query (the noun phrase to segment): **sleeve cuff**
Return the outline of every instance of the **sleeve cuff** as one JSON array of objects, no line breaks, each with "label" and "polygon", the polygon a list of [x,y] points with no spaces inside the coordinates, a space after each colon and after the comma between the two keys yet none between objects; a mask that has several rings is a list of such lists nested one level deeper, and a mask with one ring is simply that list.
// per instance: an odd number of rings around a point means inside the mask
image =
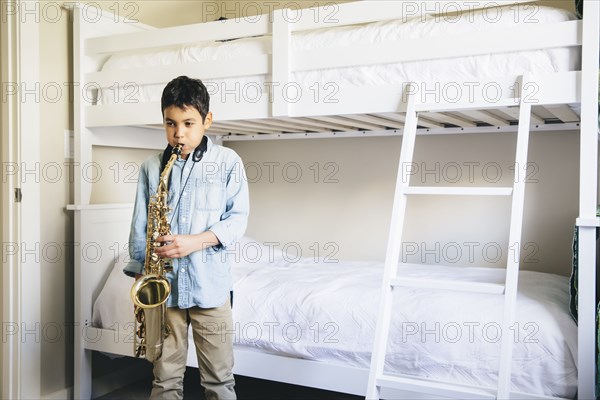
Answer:
[{"label": "sleeve cuff", "polygon": [[123,272],[127,275],[131,277],[135,277],[136,274],[143,274],[143,264],[137,261],[132,259],[128,263],[123,270]]},{"label": "sleeve cuff", "polygon": [[209,248],[210,249],[218,250],[223,249],[227,249],[231,244],[227,239],[227,232],[225,232],[223,228],[222,230],[219,225],[215,225],[209,229],[217,238],[219,240],[220,244],[218,244]]}]

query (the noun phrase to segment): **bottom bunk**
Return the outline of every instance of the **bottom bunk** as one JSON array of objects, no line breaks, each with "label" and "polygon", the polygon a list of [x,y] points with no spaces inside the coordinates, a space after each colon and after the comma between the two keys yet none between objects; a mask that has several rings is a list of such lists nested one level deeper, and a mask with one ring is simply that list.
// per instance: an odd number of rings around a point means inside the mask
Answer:
[{"label": "bottom bunk", "polygon": [[[279,248],[244,238],[229,252],[234,280],[234,337],[236,356],[236,374],[361,395],[365,394],[382,278],[383,262],[345,262],[328,259],[300,258]],[[394,328],[388,346],[386,372],[402,376],[419,377],[441,386],[445,382],[460,383],[486,393],[495,386],[499,360],[500,338],[505,333],[514,338],[512,391],[518,398],[541,397],[574,398],[577,388],[577,326],[569,312],[569,282],[567,277],[523,270],[520,274],[516,320],[509,332],[501,332],[503,302],[500,296],[449,291],[406,288],[395,292],[397,315],[391,320]],[[102,288],[98,288],[90,326],[84,336],[84,349],[123,355],[133,354],[133,314],[128,292],[133,280],[121,273],[128,256],[121,252],[102,275],[108,278]],[[471,281],[502,282],[505,270],[494,268],[467,268],[418,265],[400,272],[408,277],[425,276],[442,279],[449,278]],[[187,364],[197,366],[192,342]]]}]

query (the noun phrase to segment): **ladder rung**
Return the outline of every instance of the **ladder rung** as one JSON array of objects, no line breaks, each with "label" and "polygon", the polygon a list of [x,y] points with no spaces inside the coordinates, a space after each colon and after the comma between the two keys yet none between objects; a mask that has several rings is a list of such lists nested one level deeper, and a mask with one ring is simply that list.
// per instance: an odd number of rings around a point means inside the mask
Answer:
[{"label": "ladder rung", "polygon": [[470,292],[494,294],[503,294],[505,289],[505,285],[501,284],[485,282],[461,281],[459,280],[420,278],[410,277],[397,277],[391,279],[390,286],[397,286],[423,288]]},{"label": "ladder rung", "polygon": [[446,397],[450,396],[465,399],[495,399],[495,391],[490,388],[462,385],[440,382],[409,377],[382,375],[376,379],[376,386],[409,391],[415,391],[421,393]]},{"label": "ladder rung", "polygon": [[410,186],[404,188],[404,194],[409,195],[450,195],[483,196],[510,196],[513,191],[513,187],[450,187]]}]

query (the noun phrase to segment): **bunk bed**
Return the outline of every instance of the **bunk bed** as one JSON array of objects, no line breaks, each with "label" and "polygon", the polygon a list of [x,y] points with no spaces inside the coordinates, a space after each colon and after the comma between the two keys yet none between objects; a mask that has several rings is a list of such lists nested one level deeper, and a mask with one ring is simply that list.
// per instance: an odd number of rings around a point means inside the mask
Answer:
[{"label": "bunk bed", "polygon": [[[562,342],[574,359],[574,366],[552,376],[577,376],[577,386],[554,378],[559,390],[526,388],[518,397],[594,397],[595,374],[595,230],[599,224],[596,216],[598,116],[598,4],[586,0],[583,21],[562,11],[543,8],[521,0],[493,2],[438,1],[435,8],[418,2],[355,2],[332,6],[303,10],[279,9],[261,16],[158,29],[121,19],[88,5],[73,8],[74,82],[79,82],[74,104],[75,156],[75,204],[68,206],[75,214],[75,238],[80,245],[75,254],[75,398],[91,397],[91,359],[93,351],[122,355],[132,355],[131,339],[126,331],[116,330],[92,312],[108,281],[112,281],[121,263],[132,211],[131,204],[89,204],[93,180],[86,175],[94,146],[159,149],[164,147],[157,94],[168,80],[183,74],[203,79],[211,91],[211,109],[218,117],[210,131],[222,141],[399,135],[406,126],[408,106],[419,101],[419,133],[516,132],[520,103],[532,104],[530,130],[581,130],[579,242],[578,327],[576,351],[570,339],[572,328],[564,328]],[[236,345],[236,370],[239,374],[357,394],[365,394],[369,368],[339,350],[339,358],[319,360],[298,347],[277,352],[272,348],[251,345],[259,339]],[[244,294],[244,283],[255,278],[256,269],[240,265],[235,288]],[[534,297],[543,305],[549,300],[528,294],[527,280],[542,281],[548,277],[521,275],[520,297]],[[123,329],[128,323],[113,316]],[[413,387],[406,389],[413,397],[418,395]],[[444,274],[435,268],[429,274]],[[364,350],[359,358],[369,359]],[[190,353],[189,365],[196,365]]]}]

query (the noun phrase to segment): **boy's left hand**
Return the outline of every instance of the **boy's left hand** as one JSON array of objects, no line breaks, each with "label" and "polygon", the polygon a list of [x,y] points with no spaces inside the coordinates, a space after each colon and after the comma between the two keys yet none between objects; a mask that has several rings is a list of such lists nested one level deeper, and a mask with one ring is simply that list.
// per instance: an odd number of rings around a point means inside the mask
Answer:
[{"label": "boy's left hand", "polygon": [[214,246],[220,243],[216,236],[210,231],[206,231],[202,233],[194,235],[166,235],[156,238],[157,242],[166,243],[165,245],[156,247],[155,252],[159,257],[168,258],[181,258],[186,256],[195,251],[201,250],[208,247]]},{"label": "boy's left hand", "polygon": [[159,257],[166,258],[182,258],[199,249],[196,236],[194,235],[165,235],[156,239],[157,242],[165,243],[164,245],[155,247],[155,252]]}]

